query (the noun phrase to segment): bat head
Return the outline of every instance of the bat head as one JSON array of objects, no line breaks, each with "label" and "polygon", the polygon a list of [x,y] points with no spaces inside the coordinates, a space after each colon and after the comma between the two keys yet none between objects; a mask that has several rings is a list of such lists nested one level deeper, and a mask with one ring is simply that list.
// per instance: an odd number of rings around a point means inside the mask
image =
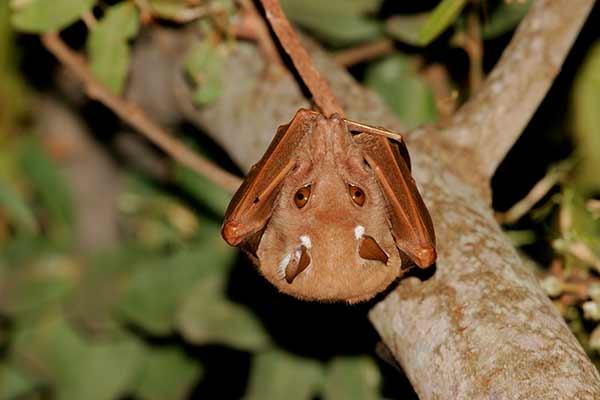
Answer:
[{"label": "bat head", "polygon": [[337,114],[328,119],[320,115],[315,120],[312,131],[305,136],[295,155],[295,163],[282,182],[272,209],[272,213],[259,242],[256,253],[259,261],[261,273],[281,291],[302,299],[327,301],[340,300],[355,302],[366,300],[385,288],[400,275],[401,259],[390,229],[390,223],[386,215],[386,202],[372,170],[364,160],[361,150],[355,143],[343,120]]}]

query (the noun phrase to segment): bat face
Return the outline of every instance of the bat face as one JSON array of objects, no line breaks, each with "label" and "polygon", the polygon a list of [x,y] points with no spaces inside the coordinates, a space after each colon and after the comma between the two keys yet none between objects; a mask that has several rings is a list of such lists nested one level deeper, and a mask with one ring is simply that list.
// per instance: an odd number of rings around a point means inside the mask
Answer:
[{"label": "bat face", "polygon": [[[329,118],[310,110],[299,110],[290,124],[280,127],[267,152],[251,170],[227,209],[221,233],[230,245],[242,247],[248,253],[263,275],[281,291],[305,300],[360,302],[373,297],[401,275],[403,260],[410,260],[422,268],[429,267],[436,259],[433,224],[410,173],[410,163],[404,142],[392,142],[374,133],[380,129],[346,120],[334,114]],[[353,126],[358,135],[351,134],[348,126]]]},{"label": "bat face", "polygon": [[365,300],[387,287],[400,273],[401,259],[390,230],[390,224],[385,214],[386,204],[373,172],[365,162],[360,149],[355,143],[343,120],[335,115],[328,119],[320,115],[316,118],[312,131],[306,135],[294,155],[295,165],[284,180],[258,248],[257,253],[262,274],[281,291],[308,300],[336,300],[343,299],[349,302]]}]

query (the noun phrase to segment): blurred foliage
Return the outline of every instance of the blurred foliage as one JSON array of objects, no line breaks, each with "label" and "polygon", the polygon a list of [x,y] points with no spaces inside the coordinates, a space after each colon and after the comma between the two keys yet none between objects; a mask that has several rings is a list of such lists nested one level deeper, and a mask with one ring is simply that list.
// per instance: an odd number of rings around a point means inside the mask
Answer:
[{"label": "blurred foliage", "polygon": [[435,122],[437,118],[437,112],[434,97],[431,89],[419,74],[413,58],[397,53],[383,58],[370,64],[367,68],[365,74],[365,84],[379,93],[392,109],[401,119],[408,130],[429,122]]},{"label": "blurred foliage", "polygon": [[442,0],[438,6],[432,11],[430,15],[420,28],[417,43],[421,45],[426,45],[432,42],[436,38],[454,22],[466,4],[467,0]]},{"label": "blurred foliage", "polygon": [[130,62],[128,40],[136,36],[139,28],[139,14],[137,8],[131,3],[126,2],[115,5],[105,10],[105,14],[91,31],[88,37],[87,45],[91,68],[95,75],[107,86],[117,93],[122,93]]},{"label": "blurred foliage", "polygon": [[247,396],[249,400],[272,399],[287,399],[294,400],[309,399],[315,396],[320,389],[323,372],[320,364],[314,360],[301,357],[279,350],[272,350],[259,353],[254,357]]},{"label": "blurred foliage", "polygon": [[20,31],[35,33],[41,33],[59,30],[66,27],[75,22],[85,13],[90,11],[95,4],[95,0],[57,0],[50,2],[46,0],[32,0],[28,1],[12,1],[13,11],[12,22],[14,27]]},{"label": "blurred foliage", "polygon": [[492,39],[511,31],[526,14],[533,0],[522,0],[520,1],[506,1],[501,5],[492,9],[490,17],[482,24],[482,36],[486,39]]},{"label": "blurred foliage", "polygon": [[201,105],[213,102],[220,95],[223,77],[221,75],[222,67],[225,60],[226,51],[224,46],[212,43],[208,39],[198,44],[190,50],[186,59],[186,71],[197,87],[194,97],[194,101],[197,105]]},{"label": "blurred foliage", "polygon": [[[167,179],[141,173],[128,161],[118,164],[125,183],[115,202],[120,235],[109,248],[81,249],[78,198],[61,157],[36,122],[36,99],[60,88],[24,84],[48,65],[22,67],[21,57],[42,51],[31,44],[32,34],[59,31],[81,47],[98,79],[119,95],[127,88],[131,46],[139,37],[142,25],[187,25],[204,38],[186,54],[185,73],[196,89],[194,101],[199,108],[212,102],[221,95],[223,65],[235,43],[230,33],[238,15],[233,0],[145,0],[133,1],[55,0],[14,0],[0,3],[0,159],[0,399],[176,399],[205,397],[263,399],[345,399],[416,398],[409,388],[398,389],[396,371],[373,358],[373,343],[362,343],[355,326],[365,326],[364,313],[347,329],[333,316],[313,318],[314,306],[278,302],[281,296],[273,291],[241,293],[240,283],[232,283],[240,257],[220,239],[219,225],[230,195],[187,168],[175,164]],[[385,38],[394,40],[394,49],[373,59],[360,60],[350,70],[383,98],[409,129],[440,120],[445,112],[440,105],[470,92],[464,70],[470,65],[467,52],[456,46],[455,36],[468,34],[464,17],[477,15],[484,48],[494,62],[532,1],[483,1],[446,0],[402,7],[383,0],[281,0],[285,10],[293,21],[321,40],[332,51],[342,51]],[[542,194],[524,198],[514,219],[505,218],[507,233],[520,248],[548,247],[550,256],[531,262],[542,284],[594,361],[600,366],[600,220],[599,179],[600,40],[589,49],[574,78],[570,110],[562,124],[561,133],[572,133],[574,152],[566,164],[556,157],[549,163]],[[350,341],[350,349],[326,349],[316,340],[303,338],[308,330],[324,337],[337,328],[330,343]],[[307,330],[297,333],[280,325],[295,320],[286,313],[304,308],[308,316],[298,318]],[[103,151],[114,152],[107,138],[114,131],[94,137]],[[445,74],[433,76],[430,66],[441,67]],[[242,286],[251,286],[249,275],[242,274]],[[186,140],[193,141],[193,134],[182,132]],[[241,379],[231,374],[243,368]],[[508,185],[495,191],[512,192]],[[247,261],[239,268],[252,270]]]},{"label": "blurred foliage", "polygon": [[330,0],[325,2],[318,0],[282,0],[281,3],[285,13],[290,17],[292,21],[305,28],[328,44],[338,47],[376,39],[383,35],[382,23],[368,14],[374,14],[380,7],[383,0]]},{"label": "blurred foliage", "polygon": [[576,181],[582,192],[600,191],[600,181],[597,173],[600,169],[600,153],[596,150],[600,148],[600,136],[597,131],[600,124],[600,116],[597,111],[600,104],[600,42],[597,42],[590,50],[577,77],[573,91],[573,108],[574,132],[578,143],[577,154],[581,160],[576,172]]}]

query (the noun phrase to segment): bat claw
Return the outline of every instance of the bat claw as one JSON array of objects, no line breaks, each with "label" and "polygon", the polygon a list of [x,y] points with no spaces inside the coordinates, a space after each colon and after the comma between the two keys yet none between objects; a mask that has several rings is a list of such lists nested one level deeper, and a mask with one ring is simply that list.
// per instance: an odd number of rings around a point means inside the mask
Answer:
[{"label": "bat claw", "polygon": [[419,267],[423,269],[428,267],[434,263],[437,257],[436,251],[434,247],[425,247],[416,251],[413,256],[415,262]]},{"label": "bat claw", "polygon": [[243,231],[244,225],[238,222],[234,221],[226,221],[223,225],[221,231],[222,237],[228,244],[232,246],[236,246],[240,244],[242,240],[242,235],[240,235],[240,231]]}]

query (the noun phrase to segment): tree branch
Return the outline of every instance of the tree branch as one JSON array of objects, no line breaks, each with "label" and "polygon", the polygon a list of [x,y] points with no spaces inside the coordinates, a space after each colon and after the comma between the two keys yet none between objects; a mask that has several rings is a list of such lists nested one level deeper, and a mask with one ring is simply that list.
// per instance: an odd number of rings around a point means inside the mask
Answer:
[{"label": "tree branch", "polygon": [[409,377],[421,399],[594,399],[600,397],[600,377],[561,317],[496,222],[486,200],[458,176],[448,171],[447,164],[435,159],[435,153],[418,152],[413,146],[412,157],[414,175],[432,215],[438,239],[438,255],[437,270],[431,278],[423,282],[413,278],[402,281],[395,291],[371,310],[370,318],[386,344],[390,347]]},{"label": "tree branch", "polygon": [[395,49],[394,42],[388,38],[383,39],[358,45],[352,48],[340,50],[334,53],[334,58],[337,63],[347,68],[365,61],[371,60],[393,52]]},{"label": "tree branch", "polygon": [[174,138],[153,122],[142,109],[114,94],[110,90],[94,77],[84,59],[68,47],[57,34],[44,34],[42,38],[43,45],[74,73],[83,83],[89,97],[102,103],[109,108],[122,119],[130,124],[146,137],[176,160],[189,167],[198,173],[205,176],[211,181],[232,192],[236,190],[241,182],[240,178],[220,168],[191,150],[181,142]]},{"label": "tree branch", "polygon": [[543,99],[560,70],[562,64],[570,48],[593,6],[595,0],[538,0],[533,2],[530,11],[518,28],[510,44],[480,90],[472,95],[468,102],[456,113],[445,129],[436,133],[445,139],[472,150],[476,150],[479,155],[479,165],[477,169],[485,178],[491,178],[497,167],[518,138]]},{"label": "tree branch", "polygon": [[239,0],[241,17],[239,21],[234,27],[234,32],[236,37],[255,40],[262,51],[266,59],[269,60],[270,67],[279,67],[284,68],[283,61],[275,44],[271,36],[270,31],[265,21],[259,13],[254,4],[253,0]]}]

